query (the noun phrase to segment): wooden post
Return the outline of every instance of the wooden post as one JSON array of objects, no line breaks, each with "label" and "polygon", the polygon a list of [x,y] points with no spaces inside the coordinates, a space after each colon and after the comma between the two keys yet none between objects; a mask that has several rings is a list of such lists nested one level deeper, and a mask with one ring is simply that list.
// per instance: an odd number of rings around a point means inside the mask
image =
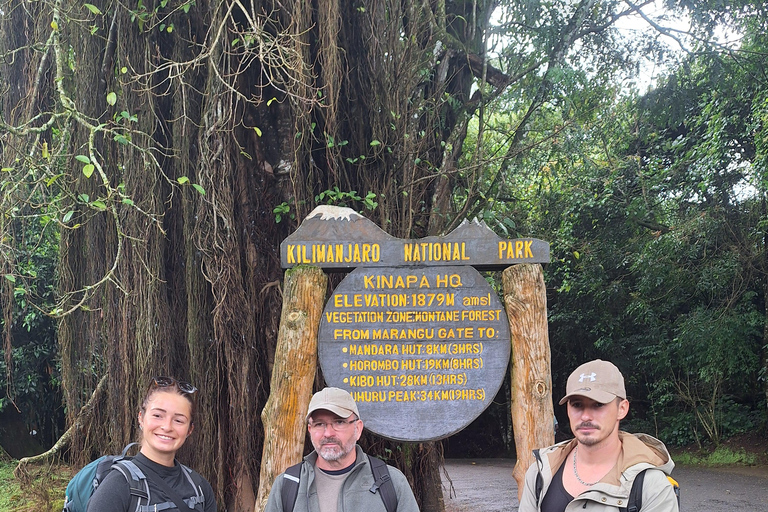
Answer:
[{"label": "wooden post", "polygon": [[274,479],[288,467],[300,461],[302,456],[306,431],[305,415],[311,398],[317,363],[317,335],[327,289],[327,277],[320,268],[312,267],[297,267],[286,272],[283,294],[283,303],[270,387],[270,395],[261,414],[265,437],[261,465],[259,487],[254,511],[259,512],[264,510]]},{"label": "wooden post", "polygon": [[522,496],[525,473],[534,460],[532,450],[554,444],[554,416],[552,398],[551,360],[548,333],[546,305],[546,294],[542,268],[540,264],[521,264],[509,267],[503,273],[503,284],[506,308],[510,325],[512,345],[511,386],[511,412],[517,460],[512,474],[518,484],[518,499]]}]

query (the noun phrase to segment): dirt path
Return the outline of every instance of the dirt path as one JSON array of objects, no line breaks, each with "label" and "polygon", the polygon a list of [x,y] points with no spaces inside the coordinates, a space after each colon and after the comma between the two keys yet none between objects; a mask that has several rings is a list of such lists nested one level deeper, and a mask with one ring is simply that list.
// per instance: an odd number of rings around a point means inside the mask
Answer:
[{"label": "dirt path", "polygon": [[[682,511],[731,512],[735,511],[768,512],[768,467],[748,467],[713,469],[705,469],[693,467],[676,467],[673,474],[682,487]],[[511,475],[515,460],[507,459],[452,459],[445,462],[447,476],[443,474],[443,483],[446,512],[505,512],[518,510],[517,485]],[[449,478],[453,484],[453,492],[449,492]]]}]

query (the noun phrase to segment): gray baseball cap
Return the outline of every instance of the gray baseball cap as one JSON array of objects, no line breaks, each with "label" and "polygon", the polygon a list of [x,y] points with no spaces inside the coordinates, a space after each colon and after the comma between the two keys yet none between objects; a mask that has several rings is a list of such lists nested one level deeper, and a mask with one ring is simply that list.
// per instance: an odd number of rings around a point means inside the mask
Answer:
[{"label": "gray baseball cap", "polygon": [[583,364],[573,371],[568,379],[566,389],[566,394],[558,404],[563,405],[571,396],[583,396],[604,404],[611,402],[617,397],[626,399],[624,379],[618,368],[612,363],[598,359]]},{"label": "gray baseball cap", "polygon": [[315,410],[327,410],[343,418],[347,418],[353,413],[360,419],[360,415],[356,404],[350,393],[345,390],[334,387],[327,387],[322,390],[314,394],[309,405],[306,419],[307,421]]}]

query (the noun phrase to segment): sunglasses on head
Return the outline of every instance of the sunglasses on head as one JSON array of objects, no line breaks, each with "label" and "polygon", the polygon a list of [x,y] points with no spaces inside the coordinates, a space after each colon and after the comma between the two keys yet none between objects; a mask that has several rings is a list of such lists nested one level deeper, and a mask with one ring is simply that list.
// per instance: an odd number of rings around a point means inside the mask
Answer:
[{"label": "sunglasses on head", "polygon": [[192,395],[198,391],[196,387],[189,383],[184,381],[180,381],[172,377],[166,376],[154,376],[149,387],[154,388],[176,387],[183,393]]}]

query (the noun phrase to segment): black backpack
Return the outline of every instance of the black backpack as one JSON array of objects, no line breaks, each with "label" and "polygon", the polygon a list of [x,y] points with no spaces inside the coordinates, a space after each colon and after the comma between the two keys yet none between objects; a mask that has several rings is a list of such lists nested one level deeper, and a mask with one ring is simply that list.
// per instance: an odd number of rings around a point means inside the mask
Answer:
[{"label": "black backpack", "polygon": [[[397,495],[388,470],[387,464],[380,459],[367,455],[373,476],[374,476],[374,482],[369,491],[375,494],[378,490],[387,512],[397,512]],[[287,468],[283,476],[283,483],[281,495],[282,507],[283,512],[292,512],[294,508],[298,493],[302,465],[303,461]]]},{"label": "black backpack", "polygon": [[[642,507],[642,493],[645,474],[647,470],[643,470],[636,476],[632,486],[628,500],[628,505],[626,509],[619,509],[623,512],[639,512]],[[678,502],[678,509],[681,510],[680,503],[680,488],[678,483],[671,477],[667,475],[668,479],[672,485]]]},{"label": "black backpack", "polygon": [[[129,510],[138,511],[144,506],[148,505],[150,501],[149,487],[146,476],[136,464],[126,455],[129,449],[138,443],[131,443],[125,447],[120,455],[106,455],[99,458],[85,466],[73,477],[67,485],[63,512],[86,512],[89,499],[107,475],[113,470],[119,471],[130,485],[131,503]],[[191,508],[205,501],[201,485],[201,477],[186,466],[180,464],[182,470],[195,489],[195,495],[183,501]],[[178,508],[174,501],[156,505],[156,510],[160,511],[170,508]],[[160,485],[166,485],[164,481]]]},{"label": "black backpack", "polygon": [[[626,508],[618,508],[622,512],[639,512],[642,507],[642,494],[645,474],[647,470],[643,470],[636,476],[631,489]],[[543,479],[540,472],[536,476],[535,489],[536,504],[538,504],[543,488]],[[678,502],[678,509],[681,510],[680,505],[680,486],[671,476],[666,476],[672,485]],[[538,462],[541,463],[541,458],[539,450],[534,450],[533,453]]]}]

